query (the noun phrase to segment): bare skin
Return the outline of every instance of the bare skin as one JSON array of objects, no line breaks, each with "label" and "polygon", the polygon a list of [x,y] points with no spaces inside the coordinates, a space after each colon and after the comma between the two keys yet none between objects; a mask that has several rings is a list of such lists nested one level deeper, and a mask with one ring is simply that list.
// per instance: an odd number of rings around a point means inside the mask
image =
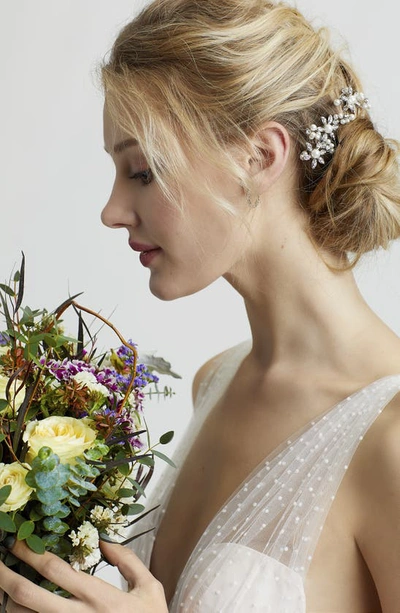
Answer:
[{"label": "bare skin", "polygon": [[[288,380],[281,372],[263,383],[268,387],[256,393],[261,378],[254,373],[250,358],[246,358],[238,375],[209,415],[181,471],[155,541],[150,569],[163,584],[168,601],[172,598],[177,581],[190,554],[202,534],[219,509],[248,475],[276,446],[309,421],[357,389],[380,377],[382,371],[371,372],[372,378],[357,381],[327,379],[316,394],[316,381],[309,381],[307,386],[293,385],[293,372]],[[308,612],[318,611],[344,613],[378,613],[382,611],[374,581],[357,544],[355,535],[357,523],[360,519],[360,502],[355,484],[362,474],[363,466],[356,453],[356,458],[342,483],[323,530],[307,577],[306,592]],[[400,351],[396,362],[388,362],[384,374],[396,374],[400,372]],[[400,403],[399,398],[386,407],[387,414],[395,419]],[[383,419],[379,418],[371,429],[370,436],[378,435]],[[237,445],[237,423],[241,427],[241,446]],[[195,395],[199,377],[193,386]],[[245,410],[246,420],[242,419]]]},{"label": "bare skin", "polygon": [[[124,179],[124,165],[133,153],[127,152],[124,161],[114,156],[117,172],[113,193],[103,212],[103,221],[112,228],[127,228],[131,240],[143,240],[165,248],[165,253],[150,265],[150,289],[155,295],[168,300],[198,291],[222,275],[244,298],[254,346],[241,371],[209,418],[213,423],[204,437],[200,434],[183,468],[154,546],[151,570],[164,585],[167,600],[171,599],[177,580],[195,544],[214,515],[234,490],[270,451],[295,430],[348,395],[382,376],[400,373],[400,340],[372,311],[359,292],[352,272],[335,273],[328,268],[306,234],[306,215],[297,201],[297,164],[289,135],[283,126],[270,121],[253,139],[264,156],[261,162],[246,158],[243,162],[256,181],[261,203],[248,213],[251,235],[218,215],[218,233],[214,235],[209,220],[215,213],[208,202],[199,202],[187,186],[187,216],[199,230],[203,249],[198,253],[183,221],[166,217],[156,186],[130,194]],[[390,443],[390,433],[400,430],[400,400],[396,397],[370,429],[354,459],[329,514],[308,575],[306,587],[309,611],[332,613],[398,613],[400,560],[400,548],[393,548],[393,541],[399,534],[400,486],[393,495],[393,479],[399,481],[400,456],[396,446]],[[199,171],[226,186],[230,196],[246,207],[243,192],[226,177],[199,161]],[[105,140],[111,142],[124,136],[113,130],[105,113]],[[237,455],[237,423],[244,427],[239,459]],[[371,513],[372,500],[377,500],[388,510],[384,518],[378,507]],[[324,252],[325,259],[334,264],[340,263],[334,255]],[[220,236],[227,236],[225,246],[218,252]],[[389,451],[381,458],[380,449]],[[167,233],[169,223],[175,232]]]},{"label": "bare skin", "polygon": [[[400,340],[364,302],[351,272],[332,273],[306,234],[306,215],[298,202],[298,161],[287,130],[275,122],[268,122],[253,138],[262,156],[261,161],[246,157],[240,161],[254,178],[261,201],[257,209],[248,209],[243,189],[227,174],[199,160],[195,170],[219,186],[245,216],[251,232],[191,189],[190,180],[185,187],[186,216],[181,218],[164,198],[156,182],[145,186],[129,176],[147,168],[139,149],[129,148],[112,155],[117,174],[111,195],[101,217],[108,227],[127,230],[131,240],[162,249],[150,264],[149,290],[162,300],[171,300],[200,291],[222,275],[243,297],[253,338],[253,348],[238,376],[209,416],[212,426],[195,443],[182,471],[155,544],[151,569],[155,577],[140,565],[133,555],[110,549],[109,553],[122,568],[133,588],[128,596],[94,577],[74,573],[75,611],[104,611],[104,602],[112,602],[115,609],[164,612],[186,561],[202,532],[225,500],[269,452],[302,425],[354,391],[383,376],[400,373]],[[400,467],[400,400],[396,397],[372,426],[356,454],[333,505],[313,559],[306,585],[309,613],[399,613],[400,591]],[[16,612],[65,610],[65,602],[0,566],[0,585],[17,603],[8,610]],[[113,152],[116,144],[131,135],[119,133],[105,112],[104,125],[106,151]],[[47,555],[43,574],[51,579],[63,576],[69,583],[70,570],[53,575],[58,563]],[[19,548],[14,552],[39,569],[44,559]],[[243,428],[239,458],[236,442],[238,422]],[[323,254],[331,263],[338,263],[333,254]],[[167,594],[165,598],[157,580],[161,581]],[[204,374],[205,367],[196,379],[197,383]]]}]

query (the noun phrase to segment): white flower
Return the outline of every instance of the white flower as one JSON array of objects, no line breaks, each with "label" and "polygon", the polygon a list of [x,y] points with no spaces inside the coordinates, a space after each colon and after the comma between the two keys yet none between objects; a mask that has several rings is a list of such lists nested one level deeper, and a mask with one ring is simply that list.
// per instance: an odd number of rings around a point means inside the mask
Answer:
[{"label": "white flower", "polygon": [[123,537],[124,533],[123,529],[126,523],[126,517],[119,512],[118,508],[112,509],[98,505],[95,505],[90,514],[90,518],[98,530],[107,534],[110,536],[116,536]]},{"label": "white flower", "polygon": [[94,428],[92,420],[87,418],[79,419],[63,416],[51,416],[39,421],[35,420],[28,423],[23,436],[23,440],[28,443],[28,450],[26,458],[29,463],[36,457],[41,447],[46,446],[51,448],[53,452],[59,456],[61,463],[68,463],[73,464],[76,458],[81,456],[88,449],[94,445],[97,433]]},{"label": "white flower", "polygon": [[14,511],[24,506],[30,498],[33,489],[28,486],[25,481],[25,477],[29,470],[17,461],[10,464],[6,464],[0,463],[0,488],[11,484],[11,491],[9,496],[5,502],[0,506],[0,510],[4,512]]},{"label": "white flower", "polygon": [[110,395],[110,391],[103,385],[97,382],[96,378],[94,374],[88,371],[82,371],[73,376],[72,379],[78,383],[88,388],[90,391],[99,393],[105,397],[107,397]]},{"label": "white flower", "polygon": [[71,530],[70,536],[73,546],[73,550],[69,558],[72,567],[77,571],[90,569],[101,560],[101,553],[99,547],[99,537],[98,530],[88,521],[84,521],[78,529],[77,532]]}]

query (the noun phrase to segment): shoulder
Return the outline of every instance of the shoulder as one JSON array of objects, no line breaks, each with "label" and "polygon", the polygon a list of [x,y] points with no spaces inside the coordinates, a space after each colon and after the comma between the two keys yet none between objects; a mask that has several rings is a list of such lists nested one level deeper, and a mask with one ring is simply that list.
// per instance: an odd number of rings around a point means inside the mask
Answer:
[{"label": "shoulder", "polygon": [[356,492],[357,505],[356,540],[373,578],[385,613],[397,613],[400,600],[400,583],[397,579],[400,575],[400,393],[397,393],[368,431],[354,459],[356,467],[354,485]]},{"label": "shoulder", "polygon": [[232,348],[229,348],[207,360],[197,371],[194,376],[192,387],[192,391],[193,405],[195,405],[197,399],[200,386],[208,380],[210,376],[216,369],[221,360],[228,355]]},{"label": "shoulder", "polygon": [[195,406],[200,397],[199,392],[202,386],[207,387],[212,378],[214,373],[218,371],[220,365],[231,359],[235,359],[236,355],[240,360],[244,355],[248,353],[251,347],[251,339],[247,339],[215,355],[202,365],[197,371],[193,380],[192,389],[193,405]]}]

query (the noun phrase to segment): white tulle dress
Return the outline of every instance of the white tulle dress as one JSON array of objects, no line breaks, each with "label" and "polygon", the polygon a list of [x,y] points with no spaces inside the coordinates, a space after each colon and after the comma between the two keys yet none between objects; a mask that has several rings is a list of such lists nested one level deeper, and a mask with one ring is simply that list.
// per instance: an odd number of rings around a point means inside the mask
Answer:
[{"label": "white tulle dress", "polygon": [[[247,478],[221,508],[198,542],[181,575],[170,605],[170,612],[207,613],[306,613],[304,581],[327,514],[347,468],[359,444],[369,427],[385,407],[400,390],[400,374],[387,376],[375,381],[344,399],[309,423],[274,450]],[[251,348],[251,339],[234,347],[220,359],[215,368],[200,385],[193,417],[173,459],[178,469],[167,467],[149,503],[149,508],[160,503],[159,509],[148,516],[140,526],[140,531],[155,526],[156,530],[132,542],[133,549],[148,566],[156,532],[181,466],[206,416],[221,396]]]}]

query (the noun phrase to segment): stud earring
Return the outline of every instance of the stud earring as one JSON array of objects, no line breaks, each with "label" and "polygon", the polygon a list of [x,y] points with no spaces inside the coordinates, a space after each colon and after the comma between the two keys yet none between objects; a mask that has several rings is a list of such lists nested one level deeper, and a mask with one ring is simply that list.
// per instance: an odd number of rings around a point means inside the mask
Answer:
[{"label": "stud earring", "polygon": [[257,208],[260,202],[260,195],[257,195],[257,197],[253,204],[251,199],[250,192],[247,192],[246,195],[247,203],[250,209],[251,208]]}]

